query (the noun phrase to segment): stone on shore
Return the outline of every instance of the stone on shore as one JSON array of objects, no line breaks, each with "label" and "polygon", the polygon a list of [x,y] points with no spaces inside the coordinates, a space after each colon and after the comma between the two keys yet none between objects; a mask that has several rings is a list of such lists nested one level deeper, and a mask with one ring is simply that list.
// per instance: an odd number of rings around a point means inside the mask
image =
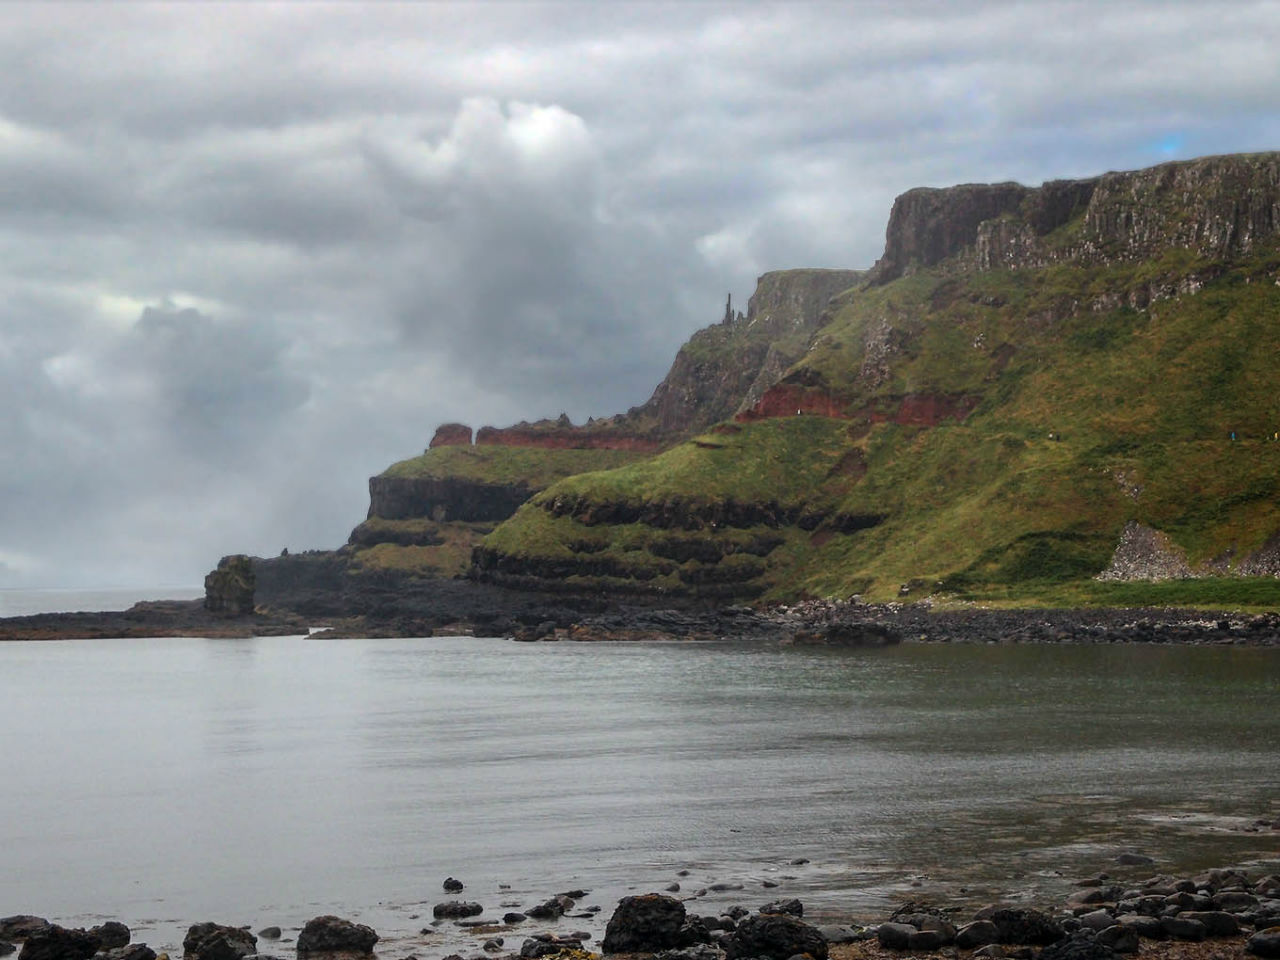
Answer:
[{"label": "stone on shore", "polygon": [[1266,960],[1275,960],[1280,957],[1280,926],[1274,926],[1257,932],[1250,937],[1246,943],[1245,949],[1250,953]]},{"label": "stone on shore", "polygon": [[731,934],[722,941],[727,960],[754,957],[767,957],[773,960],[786,960],[800,954],[807,954],[816,960],[827,960],[828,944],[817,929],[801,920],[786,914],[761,914],[744,919]]},{"label": "stone on shore", "polygon": [[979,915],[979,919],[989,919],[999,930],[999,943],[1041,946],[1046,946],[1055,943],[1064,938],[1065,932],[1059,923],[1043,912],[1027,908],[1006,907],[994,909],[988,916]]},{"label": "stone on shore", "polygon": [[282,935],[282,929],[278,926],[268,926],[258,931],[258,937],[269,940],[276,940],[280,939]]},{"label": "stone on shore", "polygon": [[7,956],[14,953],[17,949],[13,944],[6,941],[0,940],[0,957]]},{"label": "stone on shore", "polygon": [[379,938],[377,933],[370,927],[331,915],[323,915],[308,921],[298,937],[296,947],[298,954],[339,953],[370,954]]},{"label": "stone on shore", "polygon": [[976,920],[961,927],[957,932],[955,938],[955,945],[963,949],[973,949],[998,942],[1000,934],[999,929],[994,923],[988,920]]},{"label": "stone on shore", "polygon": [[604,953],[656,952],[690,945],[684,933],[687,918],[685,907],[679,900],[658,893],[624,897],[619,903],[607,925],[601,948]]},{"label": "stone on shore", "polygon": [[87,960],[97,952],[98,942],[87,932],[81,929],[70,929],[51,924],[47,929],[26,939],[19,954],[19,960]]},{"label": "stone on shore", "polygon": [[1219,937],[1234,936],[1240,932],[1239,920],[1233,914],[1223,911],[1192,911],[1179,914],[1180,918],[1197,921],[1204,925],[1207,937]]},{"label": "stone on shore", "polygon": [[450,893],[461,892],[464,888],[464,884],[460,881],[452,877],[448,877],[443,882],[442,886],[444,891]]},{"label": "stone on shore", "polygon": [[1096,941],[1110,948],[1118,953],[1137,953],[1140,947],[1138,931],[1131,926],[1117,924],[1099,931],[1096,936]]},{"label": "stone on shore", "polygon": [[192,960],[235,960],[256,954],[257,938],[247,930],[208,922],[191,925],[183,942],[184,956]]},{"label": "stone on shore", "polygon": [[459,919],[478,915],[483,912],[483,906],[477,902],[457,901],[451,901],[437,904],[433,908],[433,916],[437,919]]},{"label": "stone on shore", "polygon": [[1202,941],[1207,937],[1207,931],[1205,925],[1197,920],[1187,919],[1180,916],[1164,917],[1160,921],[1162,928],[1169,938],[1177,940],[1192,941]]},{"label": "stone on shore", "polygon": [[799,917],[803,917],[804,908],[802,902],[795,898],[770,902],[759,908],[759,914],[784,914]]}]

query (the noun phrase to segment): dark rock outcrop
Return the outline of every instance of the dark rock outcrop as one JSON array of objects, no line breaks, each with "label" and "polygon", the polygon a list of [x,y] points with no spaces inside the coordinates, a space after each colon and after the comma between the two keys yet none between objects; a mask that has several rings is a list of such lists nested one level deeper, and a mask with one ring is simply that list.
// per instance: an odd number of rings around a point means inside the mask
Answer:
[{"label": "dark rock outcrop", "polygon": [[607,925],[601,948],[604,953],[654,952],[688,945],[682,933],[687,919],[684,905],[674,898],[657,894],[624,897],[619,903]]},{"label": "dark rock outcrop", "polygon": [[210,572],[205,579],[205,609],[212,613],[234,616],[253,614],[256,580],[252,564],[248,556],[241,554],[223,557],[215,570]]},{"label": "dark rock outcrop", "polygon": [[19,954],[19,960],[87,960],[97,952],[99,945],[98,941],[85,930],[64,928],[52,923],[47,929],[34,933],[26,939]]},{"label": "dark rock outcrop", "polygon": [[799,954],[807,954],[816,960],[827,960],[828,944],[817,929],[801,920],[786,914],[762,914],[744,919],[723,942],[727,960],[752,957],[767,957],[773,960],[786,960]]},{"label": "dark rock outcrop", "polygon": [[128,926],[118,921],[109,921],[88,930],[89,935],[95,939],[100,950],[107,950],[126,946],[130,943],[131,933]]},{"label": "dark rock outcrop", "polygon": [[236,960],[256,953],[257,937],[245,929],[207,922],[190,926],[183,942],[184,957],[190,960]]},{"label": "dark rock outcrop", "polygon": [[307,922],[297,939],[297,954],[344,953],[370,954],[379,937],[371,927],[329,915],[314,918]]},{"label": "dark rock outcrop", "polygon": [[380,475],[369,479],[370,503],[368,516],[394,520],[424,516],[439,521],[496,522],[509,517],[537,490],[523,483],[509,485],[479,482],[462,478],[400,477]]},{"label": "dark rock outcrop", "polygon": [[51,925],[47,919],[30,915],[15,915],[0,919],[0,940],[10,941],[19,940],[25,940],[48,930]]}]

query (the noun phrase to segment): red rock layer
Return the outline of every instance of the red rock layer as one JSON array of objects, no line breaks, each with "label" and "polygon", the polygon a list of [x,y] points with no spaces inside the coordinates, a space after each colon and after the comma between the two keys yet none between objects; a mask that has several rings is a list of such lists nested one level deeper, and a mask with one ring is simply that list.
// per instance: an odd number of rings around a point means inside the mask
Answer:
[{"label": "red rock layer", "polygon": [[447,423],[438,427],[428,447],[433,448],[443,446],[468,446],[472,444],[472,430],[468,425],[457,423]]},{"label": "red rock layer", "polygon": [[605,449],[647,452],[658,452],[668,445],[655,438],[611,432],[589,432],[576,428],[568,428],[552,430],[538,430],[484,426],[477,431],[475,441],[477,445],[490,445],[539,448],[544,449]]}]

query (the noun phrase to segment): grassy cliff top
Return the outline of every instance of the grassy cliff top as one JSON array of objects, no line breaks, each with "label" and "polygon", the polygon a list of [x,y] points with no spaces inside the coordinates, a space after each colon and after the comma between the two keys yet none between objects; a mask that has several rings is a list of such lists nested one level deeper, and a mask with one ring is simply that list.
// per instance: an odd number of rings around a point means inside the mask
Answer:
[{"label": "grassy cliff top", "polygon": [[435,479],[458,478],[484,483],[507,485],[523,484],[532,488],[542,488],[568,475],[623,466],[645,455],[631,451],[608,450],[552,449],[486,445],[482,446],[445,446],[428,450],[420,456],[396,463],[383,472],[382,477]]}]

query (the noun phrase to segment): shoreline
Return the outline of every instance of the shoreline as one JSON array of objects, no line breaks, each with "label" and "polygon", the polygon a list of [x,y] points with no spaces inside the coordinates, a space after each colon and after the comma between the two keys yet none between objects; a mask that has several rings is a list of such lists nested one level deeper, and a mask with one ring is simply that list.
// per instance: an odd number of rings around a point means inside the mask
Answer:
[{"label": "shoreline", "polygon": [[126,611],[50,613],[0,618],[0,640],[124,639],[166,637],[242,638],[314,634],[328,638],[359,638],[453,636],[502,637],[520,641],[575,641],[584,642],[716,640],[762,641],[794,646],[875,647],[901,643],[1017,643],[1223,645],[1280,648],[1280,613],[1234,613],[1175,608],[1000,608],[937,606],[926,603],[865,604],[855,601],[810,601],[760,610],[744,606],[705,608],[614,605],[603,611],[585,611],[547,598],[543,606],[521,607],[517,616],[503,616],[501,607],[488,619],[458,615],[448,608],[424,614],[398,613],[329,617],[262,609],[244,616],[210,613],[199,600],[139,602]]},{"label": "shoreline", "polygon": [[[1065,898],[1032,900],[1012,890],[983,906],[925,892],[897,897],[894,908],[874,916],[842,914],[829,908],[811,914],[784,878],[748,885],[725,882],[698,888],[686,869],[677,871],[662,891],[644,891],[601,903],[581,888],[515,899],[501,889],[481,895],[451,878],[408,919],[422,922],[418,933],[360,926],[361,944],[342,946],[342,931],[362,922],[362,910],[348,915],[321,940],[308,933],[316,919],[280,918],[252,935],[247,926],[222,926],[235,949],[190,947],[201,920],[168,922],[188,931],[183,955],[191,960],[302,957],[409,957],[431,960],[464,958],[585,960],[586,956],[663,956],[665,960],[727,960],[753,956],[782,960],[804,952],[816,960],[887,960],[923,956],[965,960],[1110,960],[1133,955],[1165,960],[1201,960],[1279,956],[1280,944],[1280,853],[1273,857],[1184,876],[1157,873],[1153,857],[1123,852],[1094,875],[1066,881],[1071,892]],[[78,935],[99,938],[98,951],[79,954],[79,960],[153,960],[156,953],[178,957],[177,939],[140,950],[132,934],[153,929],[156,921],[143,921],[136,932],[99,916],[93,928]],[[49,948],[49,920],[22,915],[0,919],[0,944],[31,945],[11,954],[17,960],[78,960],[73,954]],[[765,927],[776,938],[800,938],[771,952],[770,940],[751,941]],[[313,951],[298,949],[302,943],[324,944]]]}]

